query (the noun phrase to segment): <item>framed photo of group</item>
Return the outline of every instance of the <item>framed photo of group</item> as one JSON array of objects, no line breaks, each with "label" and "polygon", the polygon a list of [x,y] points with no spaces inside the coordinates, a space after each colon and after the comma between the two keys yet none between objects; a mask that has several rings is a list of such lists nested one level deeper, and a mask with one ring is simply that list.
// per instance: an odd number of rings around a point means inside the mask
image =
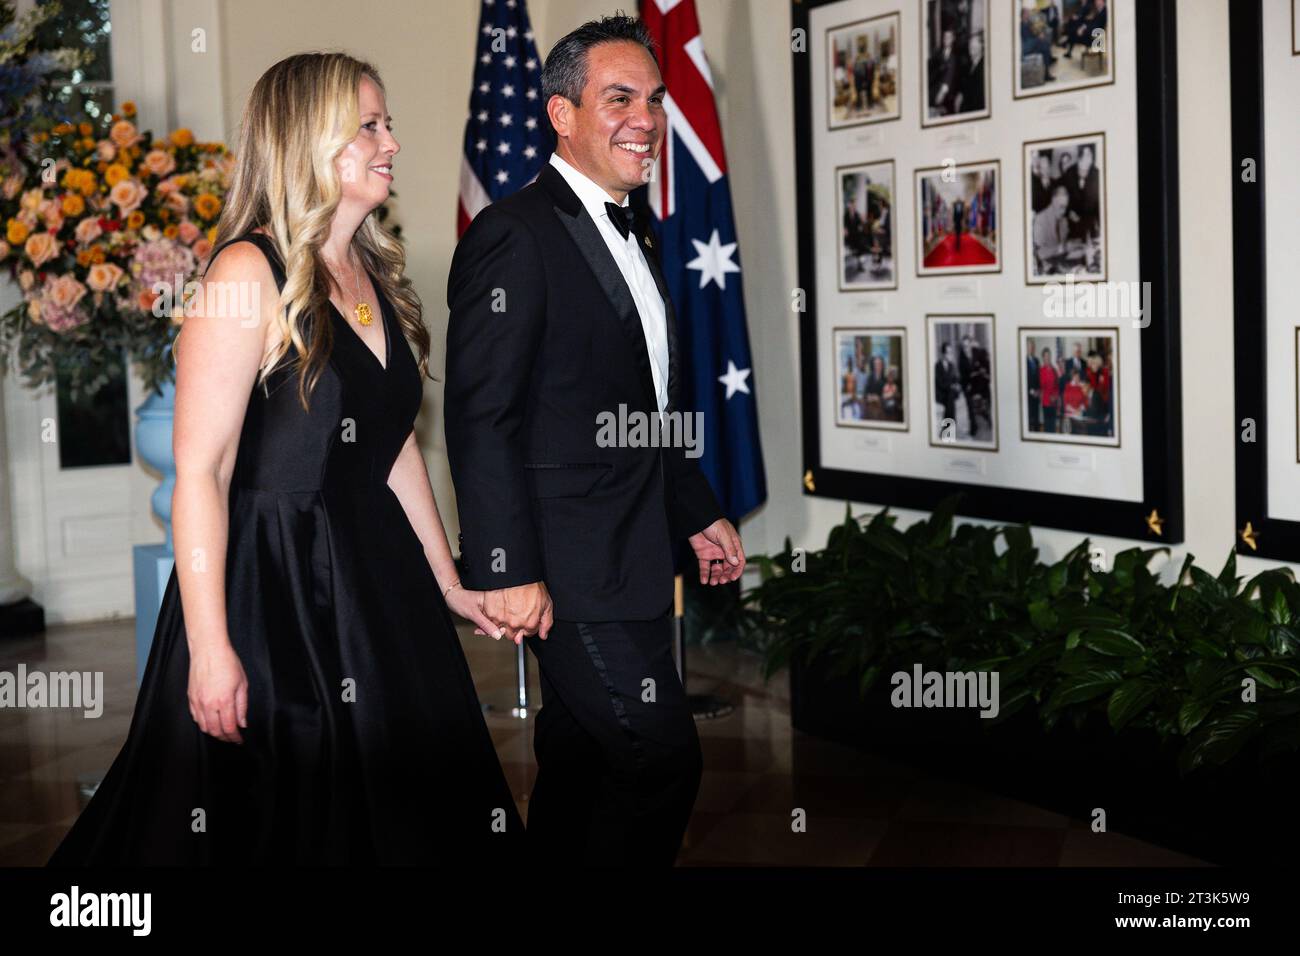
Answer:
[{"label": "framed photo of group", "polygon": [[[927,510],[956,492],[963,515],[1168,543],[1182,541],[1183,517],[1178,288],[1175,0],[792,0],[793,27],[808,40],[793,53],[798,229],[803,486],[811,495]],[[1300,436],[1300,398],[1292,429]]]},{"label": "framed photo of group", "polygon": [[1294,306],[1293,274],[1300,257],[1300,240],[1295,233],[1295,210],[1300,207],[1300,186],[1289,171],[1300,144],[1300,126],[1295,121],[1295,105],[1300,96],[1300,5],[1294,0],[1240,0],[1230,6],[1232,149],[1236,167],[1233,187],[1234,313],[1236,435],[1236,480],[1237,550],[1243,554],[1300,562],[1300,396],[1300,316]]}]

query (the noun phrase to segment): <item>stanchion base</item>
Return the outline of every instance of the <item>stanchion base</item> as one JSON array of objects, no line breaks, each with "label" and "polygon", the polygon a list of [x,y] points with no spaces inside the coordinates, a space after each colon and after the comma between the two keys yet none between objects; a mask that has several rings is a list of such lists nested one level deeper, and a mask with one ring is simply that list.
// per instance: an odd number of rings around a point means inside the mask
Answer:
[{"label": "stanchion base", "polygon": [[700,720],[718,719],[729,715],[734,712],[734,706],[729,702],[715,695],[695,694],[688,694],[687,697],[690,708],[695,719]]},{"label": "stanchion base", "polygon": [[524,720],[529,716],[529,707],[521,707],[516,704],[506,705],[499,706],[491,703],[481,703],[481,710],[485,715],[508,716],[519,719]]}]

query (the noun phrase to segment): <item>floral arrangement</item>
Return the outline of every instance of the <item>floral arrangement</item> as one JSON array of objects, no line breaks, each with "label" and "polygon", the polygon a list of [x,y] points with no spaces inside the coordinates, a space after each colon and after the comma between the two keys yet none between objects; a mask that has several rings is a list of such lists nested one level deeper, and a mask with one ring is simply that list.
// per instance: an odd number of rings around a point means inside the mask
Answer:
[{"label": "floral arrangement", "polygon": [[7,352],[16,343],[19,367],[28,385],[39,386],[61,374],[73,394],[89,396],[122,367],[124,354],[133,357],[147,387],[153,390],[173,377],[169,351],[184,309],[181,293],[209,254],[234,160],[224,145],[198,142],[184,127],[159,140],[134,125],[135,107],[129,102],[100,122],[59,123],[29,136],[25,151],[0,163],[0,265],[7,268],[22,290],[24,302],[0,318],[0,342]]}]

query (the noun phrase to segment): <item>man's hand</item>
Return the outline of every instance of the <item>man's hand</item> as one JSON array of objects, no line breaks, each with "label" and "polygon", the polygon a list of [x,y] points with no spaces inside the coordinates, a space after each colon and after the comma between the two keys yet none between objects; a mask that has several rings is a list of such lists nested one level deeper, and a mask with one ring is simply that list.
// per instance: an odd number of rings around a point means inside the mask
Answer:
[{"label": "man's hand", "polygon": [[700,584],[715,585],[737,580],[744,571],[745,559],[739,534],[727,519],[722,518],[690,537],[689,542],[699,560]]},{"label": "man's hand", "polygon": [[553,625],[553,604],[544,582],[538,582],[484,592],[483,614],[498,625],[506,629],[506,633],[519,645],[525,636],[536,633],[544,641]]}]

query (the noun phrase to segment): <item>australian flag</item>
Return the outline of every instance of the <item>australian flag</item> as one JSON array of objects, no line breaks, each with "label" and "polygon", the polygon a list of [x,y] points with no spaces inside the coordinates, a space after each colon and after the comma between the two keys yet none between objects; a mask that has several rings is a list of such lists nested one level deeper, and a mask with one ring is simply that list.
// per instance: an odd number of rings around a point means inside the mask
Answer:
[{"label": "australian flag", "polygon": [[538,54],[524,0],[482,0],[475,72],[464,141],[457,218],[457,235],[462,235],[479,211],[494,201],[512,193],[531,182],[547,162],[553,149],[553,132],[545,113],[541,85],[542,61]]},{"label": "australian flag", "polygon": [[681,410],[703,412],[704,438],[700,466],[733,524],[766,500],[766,485],[758,428],[753,372],[740,276],[741,269],[721,131],[714,100],[711,75],[704,55],[694,0],[642,0],[641,17],[655,39],[664,84],[668,134],[645,195],[659,242],[664,277],[677,313],[682,374]]}]

